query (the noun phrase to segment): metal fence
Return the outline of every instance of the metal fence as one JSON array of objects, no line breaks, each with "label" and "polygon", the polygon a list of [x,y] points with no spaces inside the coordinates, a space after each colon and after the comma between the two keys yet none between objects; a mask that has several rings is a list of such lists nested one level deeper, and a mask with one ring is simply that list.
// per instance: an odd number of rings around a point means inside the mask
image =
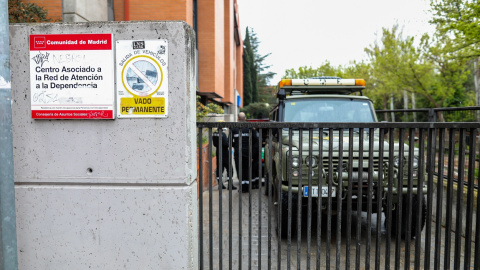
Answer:
[{"label": "metal fence", "polygon": [[469,107],[457,107],[435,108],[406,109],[382,110],[376,110],[379,121],[396,122],[480,122],[480,106],[473,106]]},{"label": "metal fence", "polygon": [[[480,269],[480,216],[476,214],[480,203],[477,194],[479,163],[478,123],[217,123],[197,123],[199,144],[208,143],[207,153],[198,152],[199,172],[203,171],[203,164],[208,164],[207,175],[199,174],[199,269],[371,269],[390,269]],[[225,183],[225,190],[217,182],[214,170],[216,162],[223,161],[223,151],[228,151],[227,168],[235,173],[229,176],[219,172],[219,183]],[[226,130],[228,146],[213,147],[213,137],[218,128]],[[248,162],[236,155],[235,149],[248,149]],[[246,180],[246,192],[242,192],[240,179]],[[254,140],[252,134],[258,134],[259,140]],[[318,190],[318,197],[314,196],[313,190]],[[266,152],[263,161],[262,148]],[[257,174],[261,180],[254,181]]]}]

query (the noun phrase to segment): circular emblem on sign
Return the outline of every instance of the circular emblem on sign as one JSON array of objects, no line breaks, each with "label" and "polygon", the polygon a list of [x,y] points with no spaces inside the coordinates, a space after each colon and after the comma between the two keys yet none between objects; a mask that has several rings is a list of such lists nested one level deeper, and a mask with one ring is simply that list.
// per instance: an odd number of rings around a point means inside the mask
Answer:
[{"label": "circular emblem on sign", "polygon": [[159,63],[153,58],[149,56],[144,55],[140,55],[132,58],[124,65],[122,72],[122,82],[126,90],[131,94],[135,96],[142,96],[144,97],[152,95],[159,90],[163,80],[163,72]]}]

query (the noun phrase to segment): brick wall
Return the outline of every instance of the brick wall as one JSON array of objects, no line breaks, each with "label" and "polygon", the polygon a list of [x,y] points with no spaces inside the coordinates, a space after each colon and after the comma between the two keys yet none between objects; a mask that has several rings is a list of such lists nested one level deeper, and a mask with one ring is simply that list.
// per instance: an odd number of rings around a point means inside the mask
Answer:
[{"label": "brick wall", "polygon": [[154,0],[129,0],[129,19],[133,21],[136,20],[179,20],[186,21],[188,24],[193,25],[193,0],[160,0],[162,1]]},{"label": "brick wall", "polygon": [[[223,58],[223,39],[221,46],[219,43],[220,36],[218,36],[218,16],[215,5],[218,4],[219,0],[204,0],[198,7],[198,48],[199,52],[198,56],[199,60],[199,92],[214,92],[222,96],[224,95],[223,90],[223,73],[219,72],[223,70],[223,65],[221,66],[220,58]],[[223,20],[221,22],[222,27],[223,29]],[[222,78],[220,80],[220,74]]]},{"label": "brick wall", "polygon": [[125,20],[124,5],[125,4],[124,0],[114,0],[114,15],[115,21],[123,21]]},{"label": "brick wall", "polygon": [[224,70],[224,89],[232,89],[232,91],[226,91],[223,99],[221,101],[226,102],[234,103],[234,83],[235,79],[234,75],[235,63],[235,59],[234,54],[235,46],[234,35],[233,37],[234,30],[233,1],[225,1],[224,10],[224,45],[225,43],[224,50],[225,67]]},{"label": "brick wall", "polygon": [[242,104],[240,104],[243,108],[243,41],[241,45],[242,46],[237,47],[236,50],[236,60],[237,58],[236,65],[236,82],[235,86],[238,93],[242,98]]},{"label": "brick wall", "polygon": [[[234,71],[235,81],[234,86],[237,91],[242,98],[242,105],[243,103],[243,38],[241,35],[240,27],[241,27],[239,16],[239,8],[236,0],[234,4],[235,13],[235,18],[237,27],[234,32],[234,36],[236,35],[240,44],[235,47],[234,57],[235,61],[235,67]],[[233,98],[236,99],[235,95]]]},{"label": "brick wall", "polygon": [[209,168],[210,161],[212,165],[212,169],[211,176],[212,186],[216,186],[218,182],[214,181],[215,177],[214,173],[216,169],[217,163],[216,158],[218,157],[212,157],[212,159],[208,159],[208,144],[204,144],[202,147],[202,171],[200,171],[199,155],[199,151],[198,153],[199,148],[197,146],[197,178],[198,182],[200,179],[200,173],[202,176],[202,191],[200,191],[200,184],[198,184],[197,189],[199,195],[204,191],[208,190],[209,188],[209,177],[210,173]]},{"label": "brick wall", "polygon": [[[214,92],[223,97],[221,102],[230,102],[235,105],[234,88],[243,96],[243,46],[242,37],[240,37],[240,46],[236,46],[234,36],[240,30],[235,28],[234,19],[239,26],[237,1],[231,0],[198,0],[198,18],[198,36],[199,92]],[[125,21],[125,4],[128,3],[128,19],[134,21],[143,20],[182,20],[193,26],[193,0],[114,0],[114,15],[116,21]],[[62,0],[23,0],[28,3],[35,3],[47,9],[49,18],[58,21],[62,21]],[[234,6],[237,13],[234,16]]]}]

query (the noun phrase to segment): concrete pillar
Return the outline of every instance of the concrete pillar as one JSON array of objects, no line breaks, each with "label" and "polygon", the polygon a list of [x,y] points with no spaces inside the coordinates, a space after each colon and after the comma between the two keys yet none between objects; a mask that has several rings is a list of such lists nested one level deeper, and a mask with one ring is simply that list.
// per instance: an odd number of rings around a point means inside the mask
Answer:
[{"label": "concrete pillar", "polygon": [[[11,53],[14,165],[19,269],[197,269],[198,261],[197,246],[197,208],[195,118],[195,42],[192,28],[183,22],[137,22],[133,23],[109,23],[14,25],[10,26]],[[107,120],[54,120],[32,119],[31,114],[29,40],[29,35],[44,34],[67,34],[112,33],[114,41],[121,40],[150,40],[167,39],[168,46],[168,118],[134,118]]]},{"label": "concrete pillar", "polygon": [[12,111],[10,62],[9,38],[8,33],[8,3],[4,0],[0,0],[0,10],[2,10],[0,17],[0,108],[0,269],[10,269],[14,270],[18,269],[17,264],[16,226],[15,207],[14,173],[13,150],[12,117]]},{"label": "concrete pillar", "polygon": [[78,22],[101,21],[108,21],[108,2],[105,0],[63,0],[63,22]]}]

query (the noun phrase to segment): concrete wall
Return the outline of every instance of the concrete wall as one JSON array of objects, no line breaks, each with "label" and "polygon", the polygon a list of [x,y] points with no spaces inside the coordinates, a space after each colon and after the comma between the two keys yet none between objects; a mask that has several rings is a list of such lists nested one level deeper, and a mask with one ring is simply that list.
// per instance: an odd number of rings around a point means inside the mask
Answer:
[{"label": "concrete wall", "polygon": [[[110,23],[15,25],[10,26],[12,86],[12,103],[18,251],[19,269],[197,269],[197,196],[195,150],[195,40],[190,26],[183,22],[140,22],[136,23]],[[31,118],[30,95],[29,34],[59,34],[63,33],[113,33],[113,40],[142,40],[167,39],[169,56],[168,70],[169,78],[168,100],[169,112],[168,118],[159,118],[100,120],[35,120]]]},{"label": "concrete wall", "polygon": [[226,122],[236,122],[237,119],[236,118],[233,114],[208,114],[200,121],[205,122],[217,122],[221,121]]},{"label": "concrete wall", "polygon": [[108,15],[107,0],[63,0],[63,22],[77,22],[100,21],[108,21]]}]

